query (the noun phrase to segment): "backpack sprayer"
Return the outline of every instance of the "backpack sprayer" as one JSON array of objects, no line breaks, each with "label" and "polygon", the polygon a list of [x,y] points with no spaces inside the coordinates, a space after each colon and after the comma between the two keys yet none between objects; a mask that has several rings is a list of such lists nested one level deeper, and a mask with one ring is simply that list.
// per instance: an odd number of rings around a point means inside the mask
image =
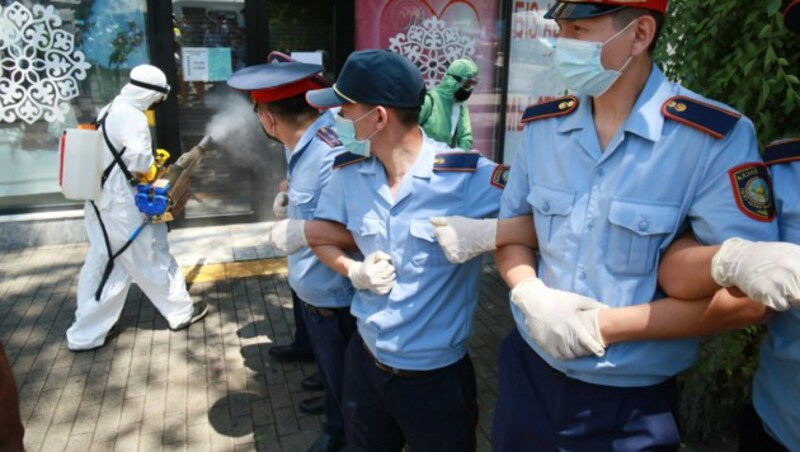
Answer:
[{"label": "backpack sprayer", "polygon": [[175,163],[170,166],[162,168],[152,183],[141,183],[136,186],[135,202],[138,209],[152,219],[151,223],[161,223],[171,221],[182,211],[188,200],[191,174],[199,163],[207,149],[214,146],[212,136],[206,136],[188,152],[181,155]]}]

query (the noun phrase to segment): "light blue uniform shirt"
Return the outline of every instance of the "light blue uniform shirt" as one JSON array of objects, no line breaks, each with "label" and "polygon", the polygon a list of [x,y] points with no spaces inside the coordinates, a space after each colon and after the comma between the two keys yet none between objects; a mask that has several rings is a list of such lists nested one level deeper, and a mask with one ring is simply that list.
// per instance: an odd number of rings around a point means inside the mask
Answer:
[{"label": "light blue uniform shirt", "polygon": [[[654,65],[651,75],[626,121],[603,153],[594,124],[591,99],[584,96],[575,112],[565,116],[534,121],[526,125],[524,140],[513,164],[501,205],[501,218],[533,214],[539,244],[538,275],[548,287],[585,295],[615,308],[636,305],[664,297],[657,288],[657,261],[678,233],[690,226],[700,242],[713,245],[733,236],[757,240],[774,240],[778,234],[776,221],[758,221],[747,217],[738,206],[728,170],[748,162],[761,162],[752,123],[743,116],[722,140],[662,116],[661,107],[671,96],[682,95],[731,110],[668,81]],[[549,365],[574,378],[594,384],[623,387],[654,385],[690,367],[696,356],[698,340],[647,341],[621,343],[608,348],[605,355],[560,362],[542,351],[530,336],[522,312],[512,303],[513,316],[524,339]]]},{"label": "light blue uniform shirt", "polygon": [[433,171],[436,153],[455,151],[445,145],[425,137],[420,154],[393,199],[381,161],[373,158],[338,169],[322,194],[316,218],[330,220],[344,224],[352,233],[359,249],[365,256],[379,250],[390,254],[396,270],[396,282],[389,295],[381,296],[366,290],[356,291],[351,309],[364,342],[381,363],[397,368],[408,370],[430,370],[450,365],[463,357],[467,350],[467,341],[478,300],[481,259],[474,259],[459,266],[449,263],[434,236],[429,217],[455,215],[477,218],[497,216],[502,190],[491,183],[497,164],[480,156],[475,172]]},{"label": "light blue uniform shirt", "polygon": [[[794,309],[787,312],[775,313],[768,326],[768,333],[762,345],[760,363],[754,379],[753,396],[754,406],[770,434],[791,451],[800,450],[800,309]],[[770,167],[772,173],[779,216],[782,241],[800,244],[800,161],[787,164],[779,164]]]},{"label": "light blue uniform shirt", "polygon": [[[341,145],[333,147],[316,133],[322,128],[331,128],[334,123],[333,115],[327,110],[307,129],[297,144],[294,151],[287,155],[288,161],[289,200],[288,211],[288,218],[308,220],[312,219],[317,208],[321,192],[331,179],[333,162],[336,156],[345,150]],[[289,284],[303,301],[313,306],[325,308],[349,307],[354,291],[348,278],[344,277],[323,264],[308,247],[288,256],[289,275]]]}]

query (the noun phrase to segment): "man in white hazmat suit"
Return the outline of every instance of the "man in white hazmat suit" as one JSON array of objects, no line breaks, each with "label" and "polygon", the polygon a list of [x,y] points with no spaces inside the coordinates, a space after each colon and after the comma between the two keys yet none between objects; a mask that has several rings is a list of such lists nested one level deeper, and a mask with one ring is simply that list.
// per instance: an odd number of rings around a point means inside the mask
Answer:
[{"label": "man in white hazmat suit", "polygon": [[149,174],[152,178],[154,161],[150,131],[144,111],[167,97],[169,89],[164,73],[152,65],[141,65],[132,69],[129,82],[112,102],[101,110],[98,123],[104,134],[105,143],[103,183],[102,193],[96,202],[87,201],[84,212],[90,247],[79,276],[77,307],[74,322],[67,332],[68,348],[73,351],[93,350],[102,346],[119,332],[118,323],[131,282],[135,281],[167,321],[173,331],[184,329],[207,314],[207,303],[193,304],[186,287],[184,278],[175,260],[169,253],[166,224],[149,224],[147,217],[136,208],[135,201],[135,189],[130,180]]}]

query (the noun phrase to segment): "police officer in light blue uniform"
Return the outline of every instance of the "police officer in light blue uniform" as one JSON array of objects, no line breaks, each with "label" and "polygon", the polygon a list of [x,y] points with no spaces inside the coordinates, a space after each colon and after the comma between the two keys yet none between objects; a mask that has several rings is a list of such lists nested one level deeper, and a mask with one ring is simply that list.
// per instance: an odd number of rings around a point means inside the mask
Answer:
[{"label": "police officer in light blue uniform", "polygon": [[[305,92],[330,85],[318,76],[322,66],[292,62],[278,54],[269,58],[271,63],[245,68],[233,74],[228,82],[233,88],[249,91],[256,104],[260,120],[267,135],[285,145],[288,162],[288,217],[295,220],[307,220],[313,218],[322,191],[330,181],[335,157],[344,151],[333,128],[334,120],[331,112],[320,113],[305,102]],[[348,313],[354,290],[348,279],[338,274],[320,262],[308,247],[288,256],[289,284],[302,302],[302,313],[326,393],[324,431],[311,448],[310,451],[336,451],[344,445],[344,425],[342,413],[342,378],[344,371],[344,350],[355,329],[355,318]]]},{"label": "police officer in light blue uniform", "polygon": [[[751,417],[747,425],[740,424],[740,450],[800,450],[800,307],[788,311],[776,313],[768,325],[768,331],[761,348],[760,364],[754,378],[753,391],[753,403],[757,417]],[[800,244],[800,162],[800,137],[776,142],[767,147],[764,156],[772,174],[780,225],[781,241]],[[794,32],[800,32],[800,0],[795,0],[785,9],[784,16],[787,27]]]},{"label": "police officer in light blue uniform", "polygon": [[[511,260],[514,247],[498,252],[498,267],[512,288],[512,308],[517,327],[502,344],[499,360],[499,394],[492,439],[494,450],[507,451],[536,447],[543,449],[625,450],[678,449],[676,375],[690,366],[696,358],[698,340],[645,340],[606,345],[597,319],[605,306],[615,308],[645,304],[663,297],[658,288],[657,275],[659,257],[677,235],[690,228],[701,243],[717,244],[732,236],[771,241],[778,236],[767,168],[760,158],[752,123],[725,105],[707,99],[667,80],[649,56],[668,2],[651,0],[633,4],[628,1],[557,1],[546,17],[558,19],[562,32],[555,49],[558,68],[567,85],[579,94],[532,107],[523,116],[525,138],[513,164],[501,205],[501,218],[533,215],[539,251],[535,273],[533,259],[528,259],[529,276],[514,280],[510,266],[519,271],[519,260]],[[560,347],[536,329],[551,329],[553,325],[530,323],[529,313],[552,308],[551,303],[573,303],[577,306],[563,325],[582,329],[587,342],[584,357],[573,359],[552,354]],[[544,290],[550,297],[536,297]]]},{"label": "police officer in light blue uniform", "polygon": [[[321,197],[314,217],[346,226],[364,256],[385,255],[395,269],[395,281],[390,291],[358,290],[350,310],[357,319],[358,333],[348,346],[344,398],[348,449],[357,450],[401,450],[405,442],[413,450],[474,450],[477,412],[475,376],[466,346],[478,300],[481,261],[476,259],[461,265],[450,264],[435,241],[430,216],[459,215],[478,218],[496,215],[504,182],[504,168],[476,153],[466,154],[427,138],[417,124],[425,86],[417,68],[402,56],[383,50],[367,50],[351,53],[334,88],[308,92],[308,102],[322,109],[342,105],[336,128],[348,152],[336,158],[334,174]],[[332,266],[356,279],[362,263],[331,260]]]}]

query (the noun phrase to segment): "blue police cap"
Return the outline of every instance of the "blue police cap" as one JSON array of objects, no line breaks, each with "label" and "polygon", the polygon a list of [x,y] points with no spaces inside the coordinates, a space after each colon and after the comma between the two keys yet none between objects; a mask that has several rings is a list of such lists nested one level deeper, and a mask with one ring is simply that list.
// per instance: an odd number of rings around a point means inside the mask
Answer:
[{"label": "blue police cap", "polygon": [[796,33],[800,33],[800,0],[795,0],[785,9],[783,15],[785,24],[788,29]]},{"label": "blue police cap", "polygon": [[247,67],[237,71],[231,75],[227,81],[228,85],[235,89],[249,92],[253,100],[259,102],[272,102],[303,94],[308,91],[327,86],[318,74],[324,69],[321,65],[302,63],[291,60],[286,62],[274,62]]},{"label": "blue police cap", "polygon": [[307,102],[316,108],[330,108],[350,103],[359,103],[398,108],[421,108],[425,93],[425,85],[419,70],[410,60],[396,53],[385,50],[372,49],[353,52],[347,59],[338,80],[331,88],[309,91],[306,95]]}]

